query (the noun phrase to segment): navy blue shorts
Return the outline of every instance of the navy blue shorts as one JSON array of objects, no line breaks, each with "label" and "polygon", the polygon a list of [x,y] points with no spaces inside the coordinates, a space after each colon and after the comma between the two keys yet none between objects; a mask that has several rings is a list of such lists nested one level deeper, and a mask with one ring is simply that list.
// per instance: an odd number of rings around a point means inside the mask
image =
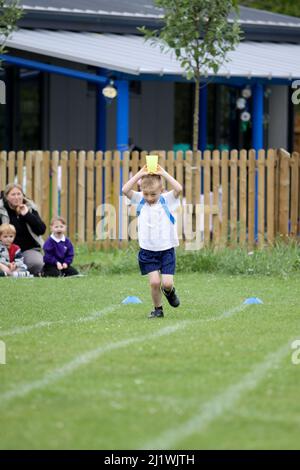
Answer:
[{"label": "navy blue shorts", "polygon": [[141,272],[142,276],[154,271],[159,271],[163,274],[175,274],[176,257],[175,252],[175,248],[171,248],[163,251],[153,251],[147,250],[140,248],[138,259]]}]

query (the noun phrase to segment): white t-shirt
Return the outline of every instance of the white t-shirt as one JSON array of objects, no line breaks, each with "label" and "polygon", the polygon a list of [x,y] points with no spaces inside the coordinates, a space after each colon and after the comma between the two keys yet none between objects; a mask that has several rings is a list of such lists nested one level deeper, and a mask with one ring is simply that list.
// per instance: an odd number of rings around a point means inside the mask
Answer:
[{"label": "white t-shirt", "polygon": [[[172,224],[163,206],[159,201],[154,204],[145,203],[142,207],[138,220],[138,234],[139,244],[141,248],[153,251],[163,251],[179,245],[177,232],[176,215],[175,211],[180,205],[180,200],[174,196],[174,190],[166,193],[162,193],[162,195],[170,212],[175,219],[175,224]],[[131,200],[131,204],[138,206],[143,197],[143,193],[134,191]]]}]

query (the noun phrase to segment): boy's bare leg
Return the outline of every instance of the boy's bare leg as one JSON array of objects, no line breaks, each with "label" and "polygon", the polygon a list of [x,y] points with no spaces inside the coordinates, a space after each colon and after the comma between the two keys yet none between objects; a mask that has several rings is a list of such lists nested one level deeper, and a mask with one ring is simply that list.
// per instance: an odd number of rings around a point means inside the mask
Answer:
[{"label": "boy's bare leg", "polygon": [[166,275],[162,275],[162,288],[163,292],[167,299],[169,304],[173,307],[175,308],[179,306],[180,304],[180,300],[177,295],[174,286],[174,282],[173,275],[169,275],[165,274]]},{"label": "boy's bare leg", "polygon": [[151,293],[153,301],[154,307],[160,307],[162,304],[161,283],[160,275],[159,271],[154,271],[150,273],[149,274],[149,281],[151,289]]},{"label": "boy's bare leg", "polygon": [[165,291],[170,291],[173,289],[174,285],[174,276],[172,275],[167,274],[163,274],[162,277],[162,286]]}]

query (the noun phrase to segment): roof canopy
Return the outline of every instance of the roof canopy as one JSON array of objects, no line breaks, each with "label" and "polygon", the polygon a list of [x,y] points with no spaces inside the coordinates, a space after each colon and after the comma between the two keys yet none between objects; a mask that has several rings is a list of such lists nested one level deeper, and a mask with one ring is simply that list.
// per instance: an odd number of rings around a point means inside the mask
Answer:
[{"label": "roof canopy", "polygon": [[[11,48],[89,65],[115,72],[119,72],[136,76],[143,75],[183,77],[184,73],[179,63],[172,52],[162,53],[158,44],[154,46],[139,36],[131,35],[105,34],[63,31],[37,30],[19,29],[7,42],[7,46]],[[235,77],[277,79],[291,80],[300,78],[300,44],[261,42],[254,42],[246,41],[240,43],[236,50],[228,55],[230,61],[221,67],[217,75],[225,78]]]},{"label": "roof canopy", "polygon": [[[157,7],[154,0],[20,0],[26,13],[19,22],[19,27],[24,28],[61,30],[70,31],[87,31],[105,33],[137,34],[137,27],[144,25],[151,29],[159,29],[163,23],[163,10]],[[239,20],[246,40],[253,40],[300,43],[300,18],[293,17],[245,7],[240,7]],[[229,16],[229,22],[234,18],[235,12]]]},{"label": "roof canopy", "polygon": [[[163,10],[156,6],[154,0],[23,0],[19,3],[27,10],[53,11],[60,12],[82,13],[104,15],[109,15],[113,16],[118,15],[147,17],[151,17],[159,19],[163,17]],[[240,9],[240,19],[241,23],[250,23],[286,25],[298,25],[300,28],[300,18],[293,17],[241,6]]]}]

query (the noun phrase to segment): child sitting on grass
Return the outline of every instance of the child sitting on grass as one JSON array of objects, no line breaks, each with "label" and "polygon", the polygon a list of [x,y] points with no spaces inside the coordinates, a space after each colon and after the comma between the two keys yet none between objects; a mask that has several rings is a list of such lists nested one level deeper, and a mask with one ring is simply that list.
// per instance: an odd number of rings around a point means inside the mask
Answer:
[{"label": "child sitting on grass", "polygon": [[29,272],[26,266],[23,261],[23,257],[19,246],[13,243],[16,236],[16,230],[14,226],[10,224],[7,223],[0,225],[0,277],[8,276],[17,277],[33,277]]},{"label": "child sitting on grass", "polygon": [[52,232],[50,236],[46,241],[43,247],[44,253],[44,261],[43,276],[48,277],[73,276],[78,275],[78,271],[71,266],[74,256],[74,249],[70,240],[65,236],[66,230],[66,221],[61,217],[53,217],[50,226]]},{"label": "child sitting on grass", "polygon": [[[178,307],[180,303],[179,299],[176,294],[174,286],[175,261],[175,247],[179,245],[176,223],[174,212],[180,204],[179,196],[182,190],[182,186],[159,165],[155,174],[148,173],[146,165],[124,185],[122,191],[131,201],[131,203],[137,205],[138,225],[138,236],[140,248],[138,257],[141,274],[149,276],[152,298],[154,306],[154,310],[150,313],[149,318],[164,317],[161,294],[163,293],[172,307]],[[166,179],[174,190],[162,194],[163,188],[162,181],[162,177]],[[141,192],[137,192],[132,189],[139,179],[141,179]]]}]

